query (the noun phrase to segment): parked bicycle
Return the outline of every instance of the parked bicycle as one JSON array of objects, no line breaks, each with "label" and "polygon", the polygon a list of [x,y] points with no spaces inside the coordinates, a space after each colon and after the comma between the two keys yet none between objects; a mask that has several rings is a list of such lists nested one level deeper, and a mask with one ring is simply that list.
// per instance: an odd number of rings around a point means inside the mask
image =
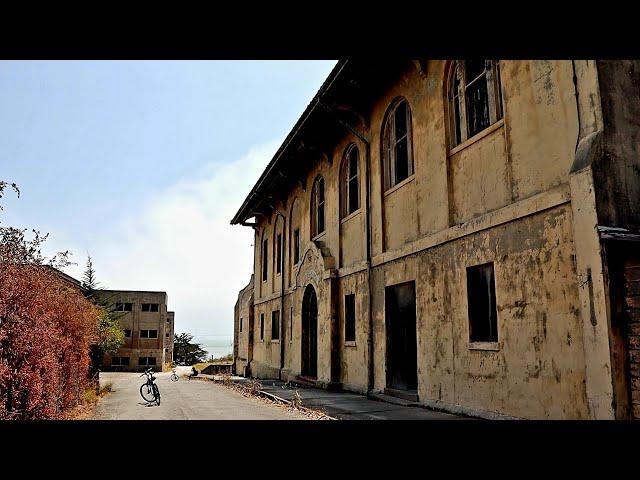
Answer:
[{"label": "parked bicycle", "polygon": [[177,382],[179,379],[178,375],[176,373],[176,369],[172,369],[172,373],[170,377],[171,381]]},{"label": "parked bicycle", "polygon": [[159,406],[161,401],[160,397],[160,393],[158,387],[155,383],[156,378],[153,374],[153,369],[150,368],[143,373],[141,377],[146,375],[147,379],[145,383],[140,387],[140,393],[142,397],[146,402],[151,403],[155,403]]}]

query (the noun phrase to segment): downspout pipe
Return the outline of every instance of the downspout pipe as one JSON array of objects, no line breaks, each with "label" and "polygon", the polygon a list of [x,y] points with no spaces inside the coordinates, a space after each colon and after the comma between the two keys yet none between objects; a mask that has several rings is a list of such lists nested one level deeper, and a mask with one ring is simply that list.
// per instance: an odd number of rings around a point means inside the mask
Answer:
[{"label": "downspout pipe", "polygon": [[369,298],[368,313],[368,339],[367,343],[368,353],[368,393],[372,392],[374,388],[374,344],[373,325],[372,302],[371,263],[372,254],[371,241],[371,216],[370,199],[371,195],[370,186],[370,176],[371,148],[369,140],[355,130],[352,126],[338,118],[334,111],[329,107],[318,100],[318,105],[331,114],[336,122],[359,139],[365,146],[365,174],[366,172],[365,185],[366,193],[365,197],[366,249],[367,281]]}]

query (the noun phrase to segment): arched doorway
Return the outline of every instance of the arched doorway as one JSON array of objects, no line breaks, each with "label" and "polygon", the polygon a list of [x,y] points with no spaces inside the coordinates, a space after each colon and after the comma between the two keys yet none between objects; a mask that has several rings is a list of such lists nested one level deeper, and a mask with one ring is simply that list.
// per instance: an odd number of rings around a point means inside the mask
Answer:
[{"label": "arched doorway", "polygon": [[317,318],[318,314],[317,307],[317,298],[314,288],[309,284],[305,290],[302,305],[302,337],[301,341],[302,351],[301,357],[302,361],[301,375],[306,377],[317,378]]}]

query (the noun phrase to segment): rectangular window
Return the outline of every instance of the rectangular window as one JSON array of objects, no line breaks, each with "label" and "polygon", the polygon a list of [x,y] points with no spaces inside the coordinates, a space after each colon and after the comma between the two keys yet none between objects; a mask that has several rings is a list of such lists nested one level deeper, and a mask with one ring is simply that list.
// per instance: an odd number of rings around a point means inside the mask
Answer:
[{"label": "rectangular window", "polygon": [[243,330],[243,319],[244,318],[240,317],[239,326],[239,331],[242,332]]},{"label": "rectangular window", "polygon": [[267,280],[268,268],[268,243],[267,239],[263,239],[262,254],[262,278],[263,282]]},{"label": "rectangular window", "polygon": [[260,316],[260,341],[263,341],[264,339],[264,313],[261,313]]},{"label": "rectangular window", "polygon": [[156,358],[154,357],[139,357],[138,362],[139,366],[155,366],[156,364]]},{"label": "rectangular window", "polygon": [[289,334],[289,341],[291,342],[293,338],[293,314],[294,312],[293,307],[290,307],[290,318],[289,325],[290,323]]},{"label": "rectangular window", "polygon": [[274,340],[279,340],[280,338],[280,312],[281,311],[277,310],[276,311],[272,311],[271,322],[272,331],[271,334],[271,339]]},{"label": "rectangular window", "polygon": [[294,249],[293,251],[294,265],[298,264],[300,260],[300,230],[295,228],[294,232],[293,245]]},{"label": "rectangular window", "polygon": [[117,302],[114,309],[117,312],[129,312],[133,311],[133,303],[129,303]]},{"label": "rectangular window", "polygon": [[129,366],[130,362],[130,358],[128,357],[112,357],[111,365],[114,366]]},{"label": "rectangular window", "polygon": [[170,334],[169,332],[166,332],[166,336],[167,338],[171,335]]},{"label": "rectangular window", "polygon": [[142,306],[142,312],[159,312],[159,304],[155,303],[143,303]]},{"label": "rectangular window", "polygon": [[395,110],[394,115],[395,137],[394,155],[395,163],[395,176],[394,183],[397,184],[410,176],[409,170],[408,137],[408,115],[406,102],[401,102]]},{"label": "rectangular window", "polygon": [[125,338],[130,338],[131,336],[131,331],[130,329],[126,329],[125,328],[124,333]]},{"label": "rectangular window", "polygon": [[324,185],[324,180],[321,178],[317,185],[317,197],[318,195],[317,204],[317,230],[316,234],[320,235],[319,234],[325,231],[324,205],[325,204]]},{"label": "rectangular window", "polygon": [[158,331],[156,330],[140,330],[140,338],[151,339],[158,338]]},{"label": "rectangular window", "polygon": [[277,237],[276,248],[276,273],[279,274],[281,273],[282,255],[282,235],[278,233]]},{"label": "rectangular window", "polygon": [[356,338],[355,329],[356,320],[355,311],[355,294],[345,295],[345,312],[344,310],[345,318],[345,342],[355,342]]},{"label": "rectangular window", "polygon": [[494,268],[493,262],[482,265],[467,268],[467,290],[469,325],[469,334],[470,342],[498,342],[496,299],[495,289]]}]

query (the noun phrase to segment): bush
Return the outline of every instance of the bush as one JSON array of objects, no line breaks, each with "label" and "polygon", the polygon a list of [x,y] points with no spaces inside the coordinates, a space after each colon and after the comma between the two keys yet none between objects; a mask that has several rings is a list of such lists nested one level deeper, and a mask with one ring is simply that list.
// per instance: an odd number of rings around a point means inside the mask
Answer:
[{"label": "bush", "polygon": [[0,418],[43,419],[54,417],[64,410],[79,404],[86,389],[92,387],[88,375],[90,361],[89,356],[89,346],[95,338],[100,311],[77,290],[66,283],[52,269],[42,265],[4,264],[0,270]]}]

